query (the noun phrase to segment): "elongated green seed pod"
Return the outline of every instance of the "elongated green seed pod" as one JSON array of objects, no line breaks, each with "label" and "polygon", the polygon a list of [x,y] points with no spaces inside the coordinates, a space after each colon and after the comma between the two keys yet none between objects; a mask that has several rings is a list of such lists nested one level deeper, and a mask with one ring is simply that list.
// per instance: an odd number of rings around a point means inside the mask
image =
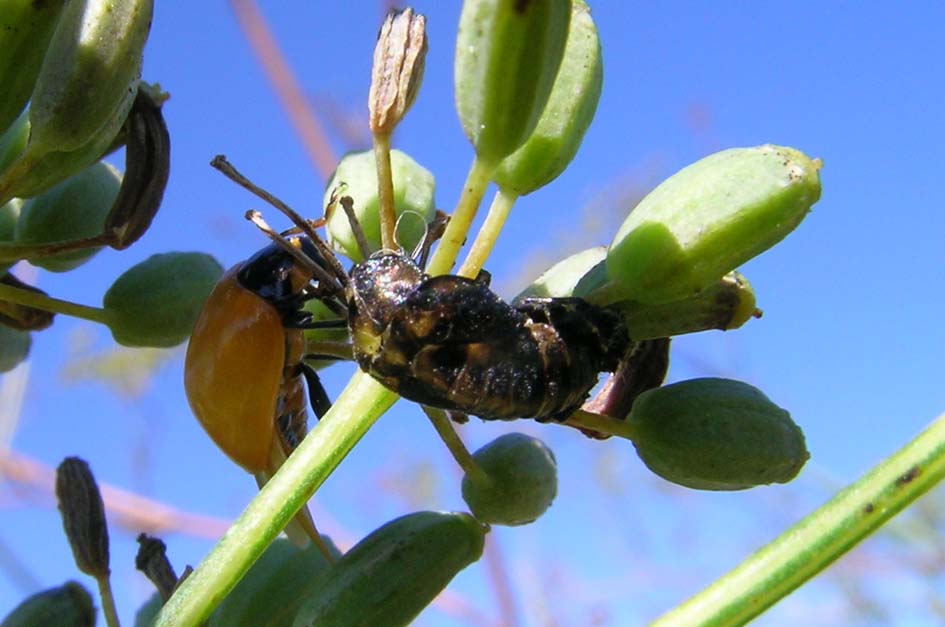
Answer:
[{"label": "elongated green seed pod", "polygon": [[202,253],[175,252],[154,255],[124,272],[112,285],[104,295],[103,306],[109,317],[108,323],[115,341],[125,346],[171,347],[181,343],[190,335],[199,313],[208,296],[222,274],[223,268],[214,258]]},{"label": "elongated green seed pod", "polygon": [[650,470],[667,480],[690,488],[706,490],[737,490],[765,484],[788,482],[796,476],[809,457],[803,434],[787,412],[770,401],[760,390],[743,382],[717,378],[704,378],[685,381],[647,391],[634,402],[628,421],[633,429],[633,441],[639,455]]},{"label": "elongated green seed pod", "polygon": [[91,595],[80,584],[70,581],[60,587],[48,589],[33,595],[25,600],[0,622],[5,627],[67,626],[72,627],[94,627],[96,619],[96,612]]},{"label": "elongated green seed pod", "polygon": [[607,264],[608,275],[624,298],[641,302],[656,303],[686,298],[714,283],[727,273],[780,241],[800,223],[820,196],[819,162],[792,148],[765,145],[752,148],[736,148],[713,154],[682,170],[663,182],[637,205],[620,228],[608,251]]},{"label": "elongated green seed pod", "polygon": [[407,515],[389,522],[367,536],[340,559],[328,572],[296,617],[294,627],[349,627],[353,625],[370,625],[374,627],[404,627],[441,592],[457,573],[480,558],[482,554],[487,527],[468,514],[424,511]]},{"label": "elongated green seed pod", "polygon": [[584,0],[573,0],[569,31],[562,61],[550,95],[535,129],[521,147],[502,160],[492,179],[507,193],[524,195],[539,189],[559,176],[573,159],[594,116],[602,89],[603,69],[600,43],[590,10]]},{"label": "elongated green seed pod", "polygon": [[[351,196],[354,212],[365,235],[370,252],[378,250],[381,245],[377,172],[373,153],[369,151],[349,153],[343,157],[328,183],[324,197],[324,207],[331,210],[326,227],[329,235],[329,242],[333,249],[356,262],[365,260],[351,228],[349,219],[341,206],[330,207],[332,195]],[[432,173],[412,159],[409,155],[398,150],[391,150],[391,161],[395,212],[398,217],[409,211],[418,215],[405,217],[397,226],[397,243],[409,253],[424,237],[427,224],[434,219],[435,211],[435,180]]]},{"label": "elongated green seed pod", "polygon": [[141,64],[142,52],[149,32],[153,9],[153,0],[73,0],[65,9],[54,33],[33,91],[30,107],[31,134],[29,150],[35,155],[55,151],[74,151],[93,139],[112,118],[117,108],[125,102],[127,90],[136,90]]},{"label": "elongated green seed pod", "polygon": [[461,124],[481,161],[495,164],[518,148],[534,129],[547,101],[563,55],[570,16],[570,2],[566,0],[466,0],[463,5],[457,39],[455,65],[455,96]]},{"label": "elongated green seed pod", "polygon": [[4,131],[24,109],[29,99],[41,67],[46,50],[66,0],[1,0],[0,5],[0,134]]},{"label": "elongated green seed pod", "polygon": [[[108,214],[119,192],[122,176],[116,168],[104,162],[99,162],[64,181],[41,195],[26,202],[21,209],[15,231],[15,241],[19,244],[42,244],[90,238],[101,234]],[[63,272],[71,270],[86,262],[100,250],[102,246],[89,246],[80,250],[29,259],[33,264],[53,272]]]}]

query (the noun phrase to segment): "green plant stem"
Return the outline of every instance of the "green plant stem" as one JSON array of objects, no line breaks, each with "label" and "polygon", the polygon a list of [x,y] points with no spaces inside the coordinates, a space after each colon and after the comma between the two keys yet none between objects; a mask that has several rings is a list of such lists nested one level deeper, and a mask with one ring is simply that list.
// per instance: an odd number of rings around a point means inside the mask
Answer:
[{"label": "green plant stem", "polygon": [[120,622],[118,618],[109,576],[105,575],[96,578],[102,603],[102,610],[108,627],[120,627]]},{"label": "green plant stem", "polygon": [[181,585],[163,608],[156,622],[156,627],[182,627],[201,624],[255,561],[373,424],[397,399],[396,394],[382,387],[368,375],[359,371],[353,377],[326,415],[322,418],[280,469],[263,488],[198,567]]},{"label": "green plant stem", "polygon": [[486,488],[493,482],[489,476],[475,460],[466,447],[453,425],[446,412],[440,409],[423,405],[422,409],[426,413],[437,432],[458,464],[474,484]]},{"label": "green plant stem", "polygon": [[426,269],[427,273],[434,276],[448,273],[451,269],[465,240],[482,199],[489,184],[491,176],[495,168],[495,164],[487,164],[475,157],[472,163],[463,187],[462,193],[441,240]]},{"label": "green plant stem", "polygon": [[477,235],[465,260],[457,274],[470,278],[476,278],[484,265],[486,260],[491,253],[508,216],[519,195],[499,189],[495,195],[484,222]]},{"label": "green plant stem", "polygon": [[0,300],[52,312],[71,316],[107,325],[110,317],[107,311],[101,308],[86,306],[50,297],[44,294],[23,289],[8,285],[0,284]]},{"label": "green plant stem", "polygon": [[40,259],[47,256],[109,245],[113,242],[110,234],[102,233],[91,237],[34,244],[13,242],[0,242],[0,262],[15,262],[21,260]]},{"label": "green plant stem", "polygon": [[659,627],[726,626],[743,625],[822,570],[945,477],[945,413],[915,439],[731,571],[705,589],[651,624]]},{"label": "green plant stem", "polygon": [[632,441],[634,434],[630,422],[582,410],[578,410],[571,415],[561,424],[574,428],[591,430],[606,435],[621,437]]},{"label": "green plant stem", "polygon": [[374,143],[373,147],[376,165],[379,199],[379,208],[381,243],[383,250],[396,250],[396,240],[395,236],[396,216],[394,204],[394,195],[390,153],[391,147],[389,134],[374,134]]}]

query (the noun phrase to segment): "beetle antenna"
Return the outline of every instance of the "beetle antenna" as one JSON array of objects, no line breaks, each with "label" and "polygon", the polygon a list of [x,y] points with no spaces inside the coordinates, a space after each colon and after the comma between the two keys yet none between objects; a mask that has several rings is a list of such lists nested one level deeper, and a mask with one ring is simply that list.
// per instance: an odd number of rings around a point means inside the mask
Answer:
[{"label": "beetle antenna", "polygon": [[[254,184],[231,164],[224,155],[218,155],[211,161],[211,165],[231,180],[268,203],[288,217],[301,231],[305,235],[309,237],[335,276],[336,281],[342,285],[347,285],[347,274],[334,253],[317,233],[310,222],[306,220],[285,203],[274,195]],[[272,229],[268,231],[275,233]]]},{"label": "beetle antenna", "polygon": [[246,219],[250,221],[284,250],[292,256],[307,269],[322,283],[329,286],[337,292],[342,291],[342,287],[333,276],[296,246],[270,227],[263,218],[260,212],[253,210],[248,210],[245,215]]},{"label": "beetle antenna", "polygon": [[371,254],[371,249],[362,226],[354,211],[352,197],[348,196],[344,196],[338,197],[339,187],[332,191],[331,199],[329,203],[329,210],[334,206],[340,204],[347,217],[352,233],[354,236],[363,259],[367,259]]}]

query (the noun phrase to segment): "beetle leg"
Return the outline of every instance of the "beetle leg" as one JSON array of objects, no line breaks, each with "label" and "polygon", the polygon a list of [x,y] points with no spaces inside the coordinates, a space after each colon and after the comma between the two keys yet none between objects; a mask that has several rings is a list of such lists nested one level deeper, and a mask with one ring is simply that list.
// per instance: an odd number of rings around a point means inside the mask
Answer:
[{"label": "beetle leg", "polygon": [[316,371],[310,366],[300,361],[298,367],[299,371],[305,379],[308,390],[310,404],[316,416],[320,419],[328,412],[331,406],[331,402],[324,388]]}]

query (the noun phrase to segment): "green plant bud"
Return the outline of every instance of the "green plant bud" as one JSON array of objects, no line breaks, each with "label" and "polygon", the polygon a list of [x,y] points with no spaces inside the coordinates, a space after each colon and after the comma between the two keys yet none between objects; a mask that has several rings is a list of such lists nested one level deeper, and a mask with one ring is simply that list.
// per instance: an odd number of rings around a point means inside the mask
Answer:
[{"label": "green plant bud", "polygon": [[96,622],[96,612],[91,595],[80,584],[70,581],[60,587],[49,589],[30,596],[19,605],[0,623],[0,627],[93,627]]},{"label": "green plant bud", "polygon": [[0,174],[22,154],[28,142],[30,130],[28,111],[24,111],[9,127],[0,137]]},{"label": "green plant bud", "polygon": [[37,196],[74,174],[79,172],[98,161],[115,147],[114,142],[122,127],[135,100],[137,90],[126,90],[125,98],[112,117],[92,139],[84,145],[74,151],[58,151],[38,154],[29,144],[19,157],[4,170],[0,171],[0,203],[13,197],[30,198]]},{"label": "green plant bud", "polygon": [[66,536],[72,549],[76,564],[81,571],[96,578],[108,577],[110,573],[109,560],[109,539],[103,501],[97,484],[87,462],[77,457],[68,457],[57,467],[55,490]]},{"label": "green plant bud", "polygon": [[685,168],[662,183],[637,205],[620,228],[608,252],[607,270],[615,291],[622,293],[624,299],[653,303],[684,299],[711,285],[728,272],[774,245],[797,226],[820,196],[819,160],[812,160],[795,149],[770,145],[730,149],[709,156]]},{"label": "green plant bud", "polygon": [[[10,242],[14,239],[15,233],[15,227],[18,220],[23,203],[21,199],[13,199],[3,205],[0,205],[0,246],[4,242]],[[0,262],[0,275],[5,274],[14,264],[14,262]]]},{"label": "green plant bud", "polygon": [[0,132],[4,131],[24,109],[29,99],[41,67],[47,48],[63,6],[68,3],[64,0],[3,0],[0,12],[0,85],[4,86],[0,100]]},{"label": "green plant bud", "polygon": [[689,298],[658,304],[648,304],[631,301],[618,302],[610,306],[620,311],[634,340],[641,340],[674,336],[714,329],[727,330],[739,328],[752,318],[760,317],[752,287],[745,277],[737,272],[731,272],[715,283]]},{"label": "green plant bud", "polygon": [[577,287],[587,273],[604,261],[607,251],[606,247],[601,246],[585,250],[570,256],[553,265],[517,296],[516,300],[531,297],[539,298],[554,297],[567,297],[581,294],[576,292]]},{"label": "green plant bud", "polygon": [[496,164],[517,149],[533,131],[547,102],[563,56],[571,12],[571,3],[567,0],[466,0],[463,4],[457,39],[454,71],[456,104],[462,127],[482,162]]},{"label": "green plant bud", "polygon": [[[26,202],[22,208],[15,230],[15,241],[19,244],[40,244],[94,237],[101,234],[107,216],[118,194],[122,179],[121,173],[111,165],[100,162],[66,180],[41,195]],[[54,272],[70,271],[86,262],[100,250],[100,245],[80,250],[31,259],[32,264]]]},{"label": "green plant bud", "polygon": [[583,0],[573,0],[569,30],[562,61],[546,105],[534,130],[525,142],[515,152],[503,159],[492,178],[504,192],[525,195],[539,189],[559,176],[573,159],[594,116],[601,92],[603,71],[600,43],[590,10]]},{"label": "green plant bud", "polygon": [[796,476],[809,457],[803,434],[787,412],[773,403],[759,389],[739,381],[716,378],[704,378],[684,381],[645,392],[635,400],[629,419],[637,453],[651,471],[669,481],[695,489],[708,490],[739,490],[765,484],[788,482]]},{"label": "green plant bud", "polygon": [[120,344],[127,346],[171,347],[181,343],[189,336],[203,304],[223,273],[223,267],[212,257],[202,253],[175,252],[155,255],[129,269],[118,278],[104,295],[103,304],[114,339]]},{"label": "green plant bud", "polygon": [[134,625],[136,627],[152,627],[156,622],[157,617],[160,611],[163,606],[163,602],[159,594],[155,593],[136,611]]},{"label": "green plant bud", "polygon": [[30,105],[31,136],[28,150],[36,154],[58,151],[74,151],[91,141],[105,127],[127,100],[126,95],[129,90],[136,91],[143,49],[149,33],[154,0],[126,0],[120,3],[109,0],[74,0],[66,6],[57,25],[37,78]]},{"label": "green plant bud", "polygon": [[[420,219],[409,215],[399,222],[397,232],[398,243],[409,253],[423,238],[427,225],[435,216],[435,181],[432,174],[403,152],[391,150],[391,163],[394,191],[394,205],[398,217],[408,211],[419,215]],[[324,207],[329,208],[333,193],[352,197],[355,213],[372,251],[379,249],[381,245],[378,190],[375,158],[372,151],[350,153],[343,157],[327,186],[324,198]],[[327,228],[331,245],[335,250],[356,262],[362,261],[363,257],[351,229],[349,219],[338,202],[328,216]]]},{"label": "green plant bud", "polygon": [[[289,540],[277,539],[262,555],[221,603],[210,619],[208,627],[228,627],[236,625],[256,625],[270,627],[291,627],[300,607],[309,597],[321,574],[331,566],[316,547],[310,543],[306,549],[299,549]],[[328,539],[329,545],[338,560],[341,554]]]},{"label": "green plant bud", "polygon": [[309,599],[302,607],[293,623],[294,627],[349,627],[353,625],[370,625],[374,627],[405,627],[441,592],[457,573],[481,557],[488,528],[468,514],[424,511],[412,513],[389,522],[367,536],[342,557],[321,579]]},{"label": "green plant bud", "polygon": [[31,346],[31,337],[29,332],[11,328],[7,326],[0,324],[0,373],[8,372],[24,361],[28,357]]},{"label": "green plant bud", "polygon": [[514,526],[532,523],[549,508],[557,493],[557,466],[553,452],[539,439],[520,433],[509,433],[496,439],[474,453],[473,458],[491,480],[487,483],[472,480],[469,475],[465,475],[462,482],[462,495],[474,516],[485,523]]}]

